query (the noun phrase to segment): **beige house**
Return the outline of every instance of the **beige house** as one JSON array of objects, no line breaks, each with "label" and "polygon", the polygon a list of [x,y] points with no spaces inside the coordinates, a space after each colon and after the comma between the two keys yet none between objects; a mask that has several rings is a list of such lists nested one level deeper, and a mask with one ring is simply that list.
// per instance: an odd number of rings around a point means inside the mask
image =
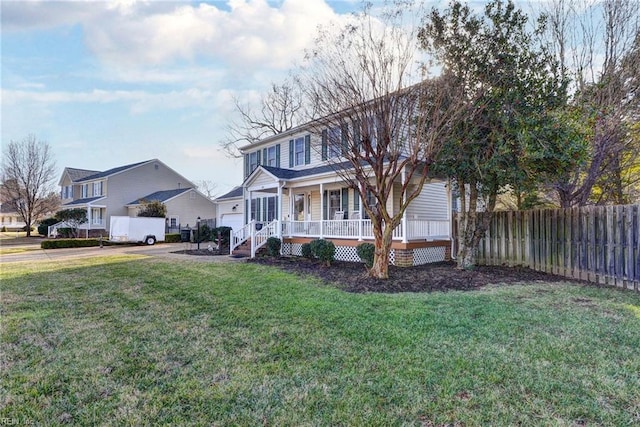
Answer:
[{"label": "beige house", "polygon": [[0,229],[8,231],[19,231],[23,229],[26,225],[19,213],[12,206],[8,204],[0,203]]},{"label": "beige house", "polygon": [[195,226],[197,218],[212,219],[216,217],[215,204],[196,189],[193,183],[156,158],[103,171],[96,171],[72,168],[65,168],[60,181],[62,204],[61,209],[81,208],[87,210],[88,223],[81,227],[88,232],[109,232],[109,217],[114,216],[136,216],[142,200],[152,201],[157,199],[167,206],[167,224],[170,232],[188,225]]},{"label": "beige house", "polygon": [[[240,187],[217,199],[219,220],[233,218],[234,225],[241,218],[243,226],[232,233],[232,250],[242,244],[250,244],[252,257],[271,235],[282,239],[284,254],[301,255],[301,245],[317,238],[330,239],[336,246],[336,258],[340,260],[360,261],[355,248],[362,242],[373,242],[372,224],[363,208],[364,204],[374,205],[375,197],[363,198],[336,173],[336,165],[341,163],[340,152],[326,142],[327,135],[340,139],[340,132],[360,132],[347,127],[323,130],[320,135],[314,134],[304,125],[241,148],[244,159],[244,181]],[[406,210],[399,227],[394,230],[391,261],[394,265],[408,266],[440,261],[450,258],[451,238],[451,215],[452,203],[450,187],[445,180],[434,179],[426,183],[420,195]],[[404,178],[400,176],[393,187],[393,194],[388,207],[392,212],[399,207],[401,183]]]}]

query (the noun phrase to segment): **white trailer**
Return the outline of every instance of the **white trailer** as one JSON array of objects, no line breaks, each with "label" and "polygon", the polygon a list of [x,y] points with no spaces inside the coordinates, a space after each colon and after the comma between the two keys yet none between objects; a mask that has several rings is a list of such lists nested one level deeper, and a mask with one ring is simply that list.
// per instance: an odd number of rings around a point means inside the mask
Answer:
[{"label": "white trailer", "polygon": [[114,242],[141,242],[152,246],[157,241],[165,241],[165,218],[145,217],[110,216],[110,240]]}]

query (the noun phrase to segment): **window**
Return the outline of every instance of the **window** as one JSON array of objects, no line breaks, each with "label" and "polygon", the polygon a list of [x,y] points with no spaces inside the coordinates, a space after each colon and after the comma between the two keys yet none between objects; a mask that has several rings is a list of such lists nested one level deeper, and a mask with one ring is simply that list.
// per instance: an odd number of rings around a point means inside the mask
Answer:
[{"label": "window", "polygon": [[252,199],[251,201],[250,216],[250,220],[258,220],[259,210],[259,200],[257,199]]},{"label": "window", "polygon": [[[370,208],[374,208],[377,204],[377,200],[374,194],[374,193],[367,189],[366,193],[366,197],[364,201],[364,204]],[[370,219],[370,217],[365,209],[363,209],[363,218],[368,219]]]},{"label": "window", "polygon": [[73,186],[71,185],[67,185],[69,186],[64,186],[62,189],[62,196],[61,194],[62,199],[68,199],[73,198]]},{"label": "window", "polygon": [[266,214],[266,221],[269,222],[275,220],[276,216],[276,198],[275,196],[273,197],[268,197],[266,207],[267,207]]},{"label": "window", "polygon": [[97,182],[94,182],[93,185],[93,196],[101,196],[103,193],[103,182],[101,181]]},{"label": "window", "polygon": [[81,197],[83,198],[87,198],[88,196],[88,184],[82,184],[81,189]]},{"label": "window", "polygon": [[249,167],[248,174],[249,174],[254,171],[257,167],[259,163],[258,152],[254,152],[249,154]]},{"label": "window", "polygon": [[102,213],[102,209],[98,208],[92,208],[91,215],[92,219],[91,220],[93,225],[102,225],[103,223]]},{"label": "window", "polygon": [[303,136],[294,140],[294,166],[305,165],[305,141]]},{"label": "window", "polygon": [[277,167],[277,157],[276,146],[273,146],[266,149],[266,156],[265,163],[268,167],[269,166]]},{"label": "window", "polygon": [[342,211],[341,194],[341,190],[339,189],[337,190],[330,190],[328,200],[328,214],[327,218],[331,220],[335,218],[335,211]]}]

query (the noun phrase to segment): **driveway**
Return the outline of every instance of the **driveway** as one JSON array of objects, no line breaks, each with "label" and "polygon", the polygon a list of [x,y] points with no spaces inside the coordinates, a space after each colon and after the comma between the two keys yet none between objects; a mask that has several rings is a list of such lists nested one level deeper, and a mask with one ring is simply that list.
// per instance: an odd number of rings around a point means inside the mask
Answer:
[{"label": "driveway", "polygon": [[[187,249],[194,249],[195,245],[180,243],[164,243],[151,246],[142,245],[136,246],[123,245],[98,247],[80,248],[50,249],[45,250],[40,248],[40,239],[36,242],[21,242],[15,245],[3,240],[1,244],[0,263],[23,262],[53,261],[121,254],[137,254],[180,261],[215,262],[236,262],[244,260],[227,256],[197,256],[175,253]],[[7,249],[10,253],[4,253]]]}]

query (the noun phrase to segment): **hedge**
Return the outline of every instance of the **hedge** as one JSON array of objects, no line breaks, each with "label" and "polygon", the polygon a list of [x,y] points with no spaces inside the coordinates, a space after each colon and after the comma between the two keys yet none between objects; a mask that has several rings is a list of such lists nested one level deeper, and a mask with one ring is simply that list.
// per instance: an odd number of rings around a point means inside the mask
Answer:
[{"label": "hedge", "polygon": [[[100,239],[90,238],[92,239],[58,239],[46,240],[41,243],[41,248],[44,249],[73,248],[82,247],[91,247],[100,246]],[[112,243],[106,240],[102,240],[102,244],[106,246]]]},{"label": "hedge", "polygon": [[180,243],[181,241],[181,234],[179,233],[168,233],[166,234],[165,235],[165,240],[163,240],[167,243]]}]

